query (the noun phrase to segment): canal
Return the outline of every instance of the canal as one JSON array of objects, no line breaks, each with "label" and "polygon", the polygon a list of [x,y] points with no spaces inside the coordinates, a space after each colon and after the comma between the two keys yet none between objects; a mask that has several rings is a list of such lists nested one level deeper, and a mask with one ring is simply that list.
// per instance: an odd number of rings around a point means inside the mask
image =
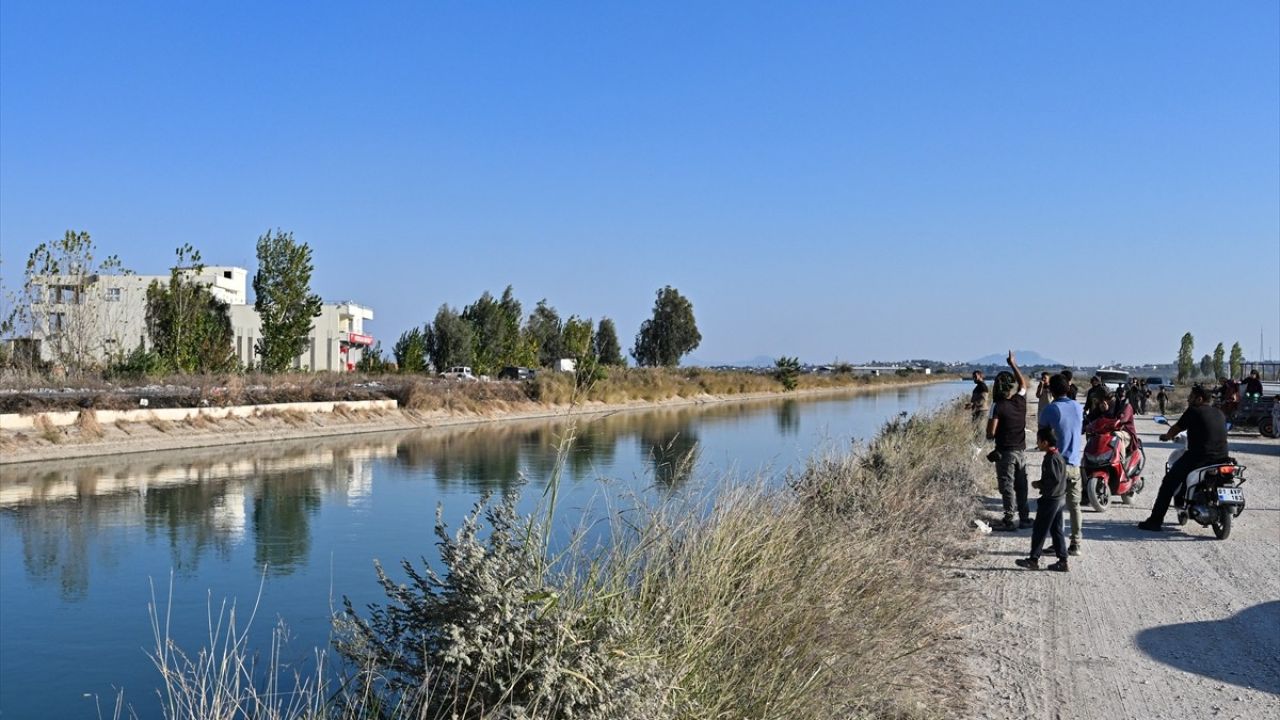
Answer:
[{"label": "canal", "polygon": [[847,450],[853,440],[869,438],[888,418],[937,406],[962,394],[961,384],[944,383],[849,396],[707,404],[566,419],[125,456],[94,461],[0,468],[0,718],[86,718],[109,717],[119,690],[140,718],[158,717],[157,675],[146,652],[154,645],[147,606],[154,597],[169,615],[172,635],[188,650],[198,649],[208,636],[208,616],[226,600],[239,603],[241,620],[259,603],[251,637],[265,649],[273,627],[284,622],[291,636],[283,657],[302,666],[329,641],[329,617],[347,595],[358,607],[381,599],[372,568],[374,558],[392,569],[402,557],[435,559],[433,524],[437,505],[452,525],[486,492],[523,487],[522,509],[534,509],[556,467],[556,447],[570,432],[576,437],[561,474],[556,528],[563,537],[627,503],[654,501],[720,481],[781,477],[818,450]]}]

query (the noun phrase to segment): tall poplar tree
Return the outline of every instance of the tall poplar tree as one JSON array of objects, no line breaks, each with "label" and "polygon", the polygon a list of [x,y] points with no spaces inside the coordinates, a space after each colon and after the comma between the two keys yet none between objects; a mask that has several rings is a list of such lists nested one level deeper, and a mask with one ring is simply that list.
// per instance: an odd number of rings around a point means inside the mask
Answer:
[{"label": "tall poplar tree", "polygon": [[1214,378],[1224,378],[1224,360],[1225,352],[1223,343],[1219,342],[1215,348],[1212,357],[1212,367]]},{"label": "tall poplar tree", "polygon": [[307,244],[295,242],[292,232],[277,231],[260,236],[257,245],[258,270],[254,277],[255,307],[260,317],[262,337],[255,343],[255,351],[260,357],[260,367],[267,372],[280,372],[288,369],[294,360],[306,349],[314,318],[320,314],[322,299],[311,292],[310,281],[313,270],[311,249]]},{"label": "tall poplar tree", "polygon": [[1235,342],[1231,349],[1229,359],[1229,365],[1232,378],[1239,379],[1243,377],[1243,372],[1244,356],[1239,342]]},{"label": "tall poplar tree", "polygon": [[1177,378],[1180,383],[1192,377],[1195,371],[1195,363],[1193,354],[1194,350],[1194,339],[1191,333],[1187,331],[1182,338],[1180,347],[1177,358],[1178,375]]}]

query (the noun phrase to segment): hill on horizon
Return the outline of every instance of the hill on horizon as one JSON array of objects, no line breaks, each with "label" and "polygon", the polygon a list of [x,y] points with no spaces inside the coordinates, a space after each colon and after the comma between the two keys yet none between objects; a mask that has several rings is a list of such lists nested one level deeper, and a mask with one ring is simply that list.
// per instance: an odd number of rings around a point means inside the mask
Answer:
[{"label": "hill on horizon", "polygon": [[[1064,366],[1063,363],[1045,357],[1034,351],[1028,350],[1014,350],[1015,357],[1020,366]],[[988,355],[971,361],[970,365],[1004,365],[1006,358],[1006,353]]]}]

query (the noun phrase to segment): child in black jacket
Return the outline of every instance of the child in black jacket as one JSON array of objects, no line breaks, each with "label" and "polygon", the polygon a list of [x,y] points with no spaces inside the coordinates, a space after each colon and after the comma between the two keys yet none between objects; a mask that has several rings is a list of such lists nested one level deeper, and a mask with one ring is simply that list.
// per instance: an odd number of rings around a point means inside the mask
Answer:
[{"label": "child in black jacket", "polygon": [[1067,466],[1057,448],[1058,439],[1052,426],[1047,426],[1039,429],[1037,436],[1037,447],[1045,453],[1040,479],[1031,484],[1040,491],[1032,537],[1030,557],[1014,561],[1018,566],[1037,570],[1041,568],[1039,562],[1047,534],[1052,536],[1054,553],[1059,560],[1046,568],[1053,571],[1068,572],[1067,542],[1062,529],[1067,483]]}]

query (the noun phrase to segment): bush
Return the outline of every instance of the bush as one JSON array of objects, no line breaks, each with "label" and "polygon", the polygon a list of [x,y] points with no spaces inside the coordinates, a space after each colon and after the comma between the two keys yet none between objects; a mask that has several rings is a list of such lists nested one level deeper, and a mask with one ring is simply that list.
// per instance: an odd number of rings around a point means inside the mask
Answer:
[{"label": "bush", "polygon": [[[564,589],[551,582],[540,554],[541,529],[515,515],[516,495],[507,494],[495,505],[484,498],[464,521],[456,537],[449,536],[437,509],[436,532],[445,574],[442,578],[428,567],[421,571],[407,560],[401,563],[410,584],[399,585],[375,562],[378,580],[390,602],[373,608],[367,621],[344,599],[345,611],[337,623],[339,652],[360,674],[356,686],[382,686],[377,706],[395,707],[399,714],[434,720],[481,718],[549,718],[618,719],[651,717],[640,700],[651,684],[643,662],[633,660],[622,650],[627,626],[626,617],[588,614],[561,600]],[[481,513],[489,526],[489,536],[481,541]]]}]

